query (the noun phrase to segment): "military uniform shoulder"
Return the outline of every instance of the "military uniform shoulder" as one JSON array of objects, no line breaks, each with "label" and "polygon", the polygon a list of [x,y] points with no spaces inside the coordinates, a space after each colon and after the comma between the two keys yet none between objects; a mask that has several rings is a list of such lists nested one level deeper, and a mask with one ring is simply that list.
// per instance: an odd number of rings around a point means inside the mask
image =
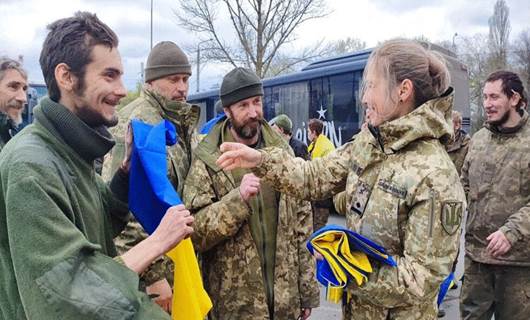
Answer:
[{"label": "military uniform shoulder", "polygon": [[131,105],[132,108],[130,109],[128,114],[127,121],[134,119],[138,119],[142,121],[147,122],[152,124],[160,122],[163,119],[158,110],[146,99],[141,97],[134,101],[138,101],[133,105]]},{"label": "military uniform shoulder", "polygon": [[491,131],[489,130],[485,127],[484,127],[479,130],[471,137],[471,141],[475,141],[487,138],[488,137],[491,135]]},{"label": "military uniform shoulder", "polygon": [[[416,167],[422,170],[433,171],[436,167],[443,170],[455,167],[447,154],[446,149],[434,140],[417,140],[417,143],[410,144],[411,148],[404,155],[409,159],[405,161],[411,167]],[[429,163],[429,169],[426,169],[422,164]],[[430,174],[427,171],[426,174]]]}]

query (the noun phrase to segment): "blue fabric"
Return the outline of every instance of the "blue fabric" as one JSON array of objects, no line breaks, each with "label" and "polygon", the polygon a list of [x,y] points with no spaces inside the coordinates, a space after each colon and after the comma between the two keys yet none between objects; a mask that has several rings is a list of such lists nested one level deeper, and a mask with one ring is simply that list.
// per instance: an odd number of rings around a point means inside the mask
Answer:
[{"label": "blue fabric", "polygon": [[[314,255],[314,249],[311,243],[314,238],[327,231],[344,232],[348,237],[350,249],[352,251],[356,250],[364,252],[369,258],[375,259],[385,264],[396,267],[397,265],[394,259],[389,254],[387,258],[380,254],[387,255],[386,250],[382,247],[365,237],[342,226],[336,225],[327,225],[313,233],[307,242],[306,246],[310,253]],[[326,286],[331,285],[337,286],[341,283],[336,279],[329,263],[326,259],[321,260],[317,260],[317,279],[322,285]],[[370,247],[376,250],[369,249],[369,247]]]},{"label": "blue fabric", "polygon": [[207,134],[210,132],[214,125],[223,120],[227,117],[226,116],[224,112],[220,112],[222,113],[219,113],[213,118],[203,125],[200,130],[200,134]]},{"label": "blue fabric", "polygon": [[438,306],[440,306],[452,283],[454,279],[454,273],[451,273],[442,283],[440,287],[440,289],[437,302]]},{"label": "blue fabric", "polygon": [[169,121],[165,120],[155,126],[150,125],[137,120],[132,120],[131,124],[133,136],[133,143],[134,147],[132,151],[129,178],[129,208],[139,222],[143,227],[147,233],[151,234],[156,228],[169,207],[183,203],[167,177],[166,145],[174,145],[178,139],[175,127]]}]

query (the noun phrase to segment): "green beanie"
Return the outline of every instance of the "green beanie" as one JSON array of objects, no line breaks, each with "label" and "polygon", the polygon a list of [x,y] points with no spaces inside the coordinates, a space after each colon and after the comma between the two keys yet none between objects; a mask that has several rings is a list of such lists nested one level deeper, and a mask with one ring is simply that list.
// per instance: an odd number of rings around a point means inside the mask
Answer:
[{"label": "green beanie", "polygon": [[285,114],[281,114],[269,121],[270,126],[275,125],[282,129],[285,133],[291,133],[292,131],[292,123],[291,119]]},{"label": "green beanie", "polygon": [[145,82],[147,82],[161,78],[169,75],[180,74],[186,74],[191,75],[191,66],[185,53],[174,43],[170,41],[164,41],[155,45],[152,49],[148,57],[145,70]]},{"label": "green beanie", "polygon": [[240,101],[255,96],[263,96],[263,87],[261,81],[255,73],[248,69],[238,67],[229,72],[223,79],[220,90],[220,96],[223,107],[227,108]]}]

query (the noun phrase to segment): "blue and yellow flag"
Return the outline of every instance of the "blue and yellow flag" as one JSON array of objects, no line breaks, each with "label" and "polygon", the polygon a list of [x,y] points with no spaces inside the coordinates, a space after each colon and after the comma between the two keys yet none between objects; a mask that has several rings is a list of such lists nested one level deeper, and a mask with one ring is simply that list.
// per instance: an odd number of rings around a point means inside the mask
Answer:
[{"label": "blue and yellow flag", "polygon": [[327,288],[327,300],[337,303],[341,300],[344,288],[352,281],[355,281],[359,286],[368,281],[368,276],[372,271],[370,260],[371,258],[391,266],[395,267],[396,263],[392,257],[386,253],[385,249],[367,238],[360,235],[341,226],[335,225],[328,225],[315,232],[310,238],[307,243],[308,249],[313,255],[315,251],[321,254],[325,258],[322,260],[317,260],[317,280]]},{"label": "blue and yellow flag", "polygon": [[[134,145],[131,157],[131,165],[129,177],[129,208],[146,231],[150,234],[155,230],[169,207],[183,203],[171,184],[167,177],[166,145],[174,145],[178,139],[175,128],[169,121],[165,120],[156,126],[152,126],[134,119],[131,123]],[[211,300],[204,289],[196,256],[190,239],[185,239],[167,254],[175,263],[172,314],[172,320],[203,320],[212,306]]]}]

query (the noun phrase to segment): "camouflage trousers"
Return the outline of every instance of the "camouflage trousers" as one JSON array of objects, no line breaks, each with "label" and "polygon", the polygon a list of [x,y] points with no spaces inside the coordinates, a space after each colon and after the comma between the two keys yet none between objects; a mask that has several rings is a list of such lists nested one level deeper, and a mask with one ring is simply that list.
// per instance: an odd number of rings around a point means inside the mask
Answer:
[{"label": "camouflage trousers", "polygon": [[327,208],[321,208],[313,206],[313,230],[314,232],[326,225],[330,214],[330,210]]},{"label": "camouflage trousers", "polygon": [[530,267],[523,267],[492,265],[476,262],[467,257],[465,259],[465,269],[464,273],[465,279],[463,283],[460,307],[462,320],[490,320],[494,314],[496,320],[526,320],[530,318]]},{"label": "camouflage trousers", "polygon": [[343,320],[352,320],[356,319],[369,320],[432,320],[437,319],[437,315],[438,309],[436,303],[436,297],[432,298],[432,303],[428,303],[421,305],[402,307],[392,308],[390,309],[375,305],[366,300],[352,295],[348,302],[343,298],[342,310]]}]

